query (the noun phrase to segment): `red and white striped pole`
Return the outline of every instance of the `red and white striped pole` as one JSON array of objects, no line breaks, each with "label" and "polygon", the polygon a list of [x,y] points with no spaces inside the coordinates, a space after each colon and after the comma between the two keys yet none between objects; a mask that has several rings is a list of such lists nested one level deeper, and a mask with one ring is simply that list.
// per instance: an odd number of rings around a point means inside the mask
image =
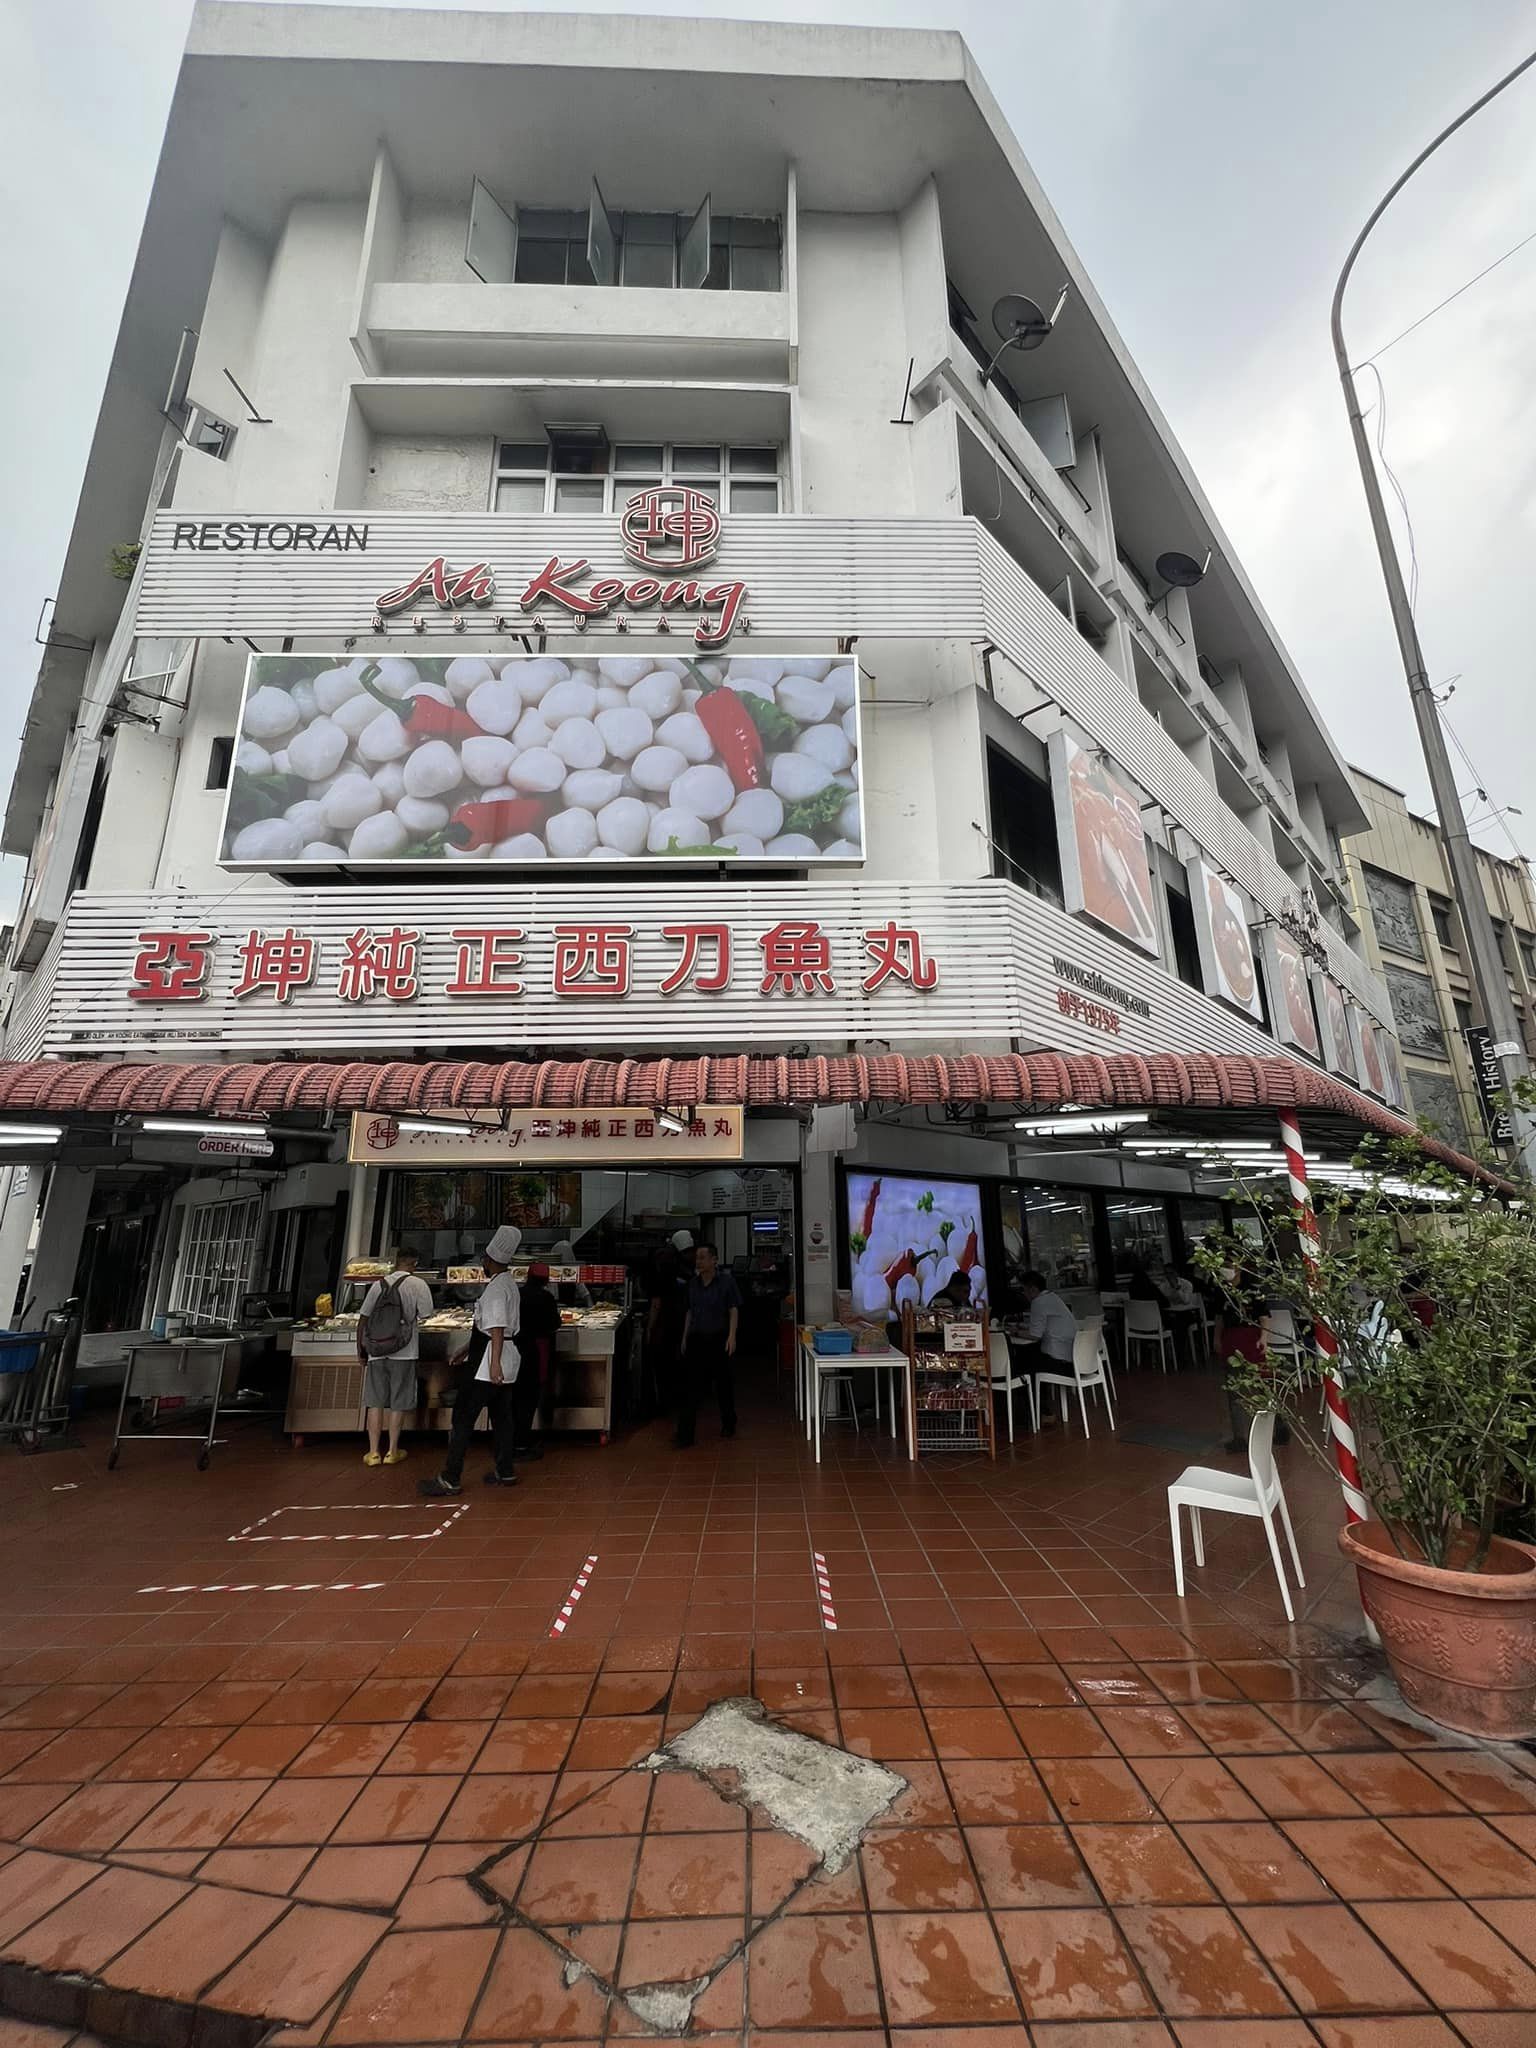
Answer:
[{"label": "red and white striped pole", "polygon": [[[1356,1438],[1338,1366],[1339,1343],[1335,1334],[1325,1322],[1314,1320],[1316,1345],[1327,1363],[1325,1383],[1328,1423],[1343,1493],[1347,1518],[1352,1524],[1368,1520],[1368,1505],[1361,1486]],[[1299,1126],[1293,1114],[1279,1114],[1281,1141],[1286,1157],[1290,1190],[1304,1261],[1310,1274],[1316,1272],[1316,1249],[1321,1242],[1313,1206]]]}]

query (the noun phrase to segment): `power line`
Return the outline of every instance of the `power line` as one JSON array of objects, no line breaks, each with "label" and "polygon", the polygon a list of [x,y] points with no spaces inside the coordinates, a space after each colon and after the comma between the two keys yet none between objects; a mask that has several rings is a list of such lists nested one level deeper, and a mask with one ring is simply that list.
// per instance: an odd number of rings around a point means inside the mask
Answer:
[{"label": "power line", "polygon": [[1379,357],[1416,330],[1536,239],[1536,229],[1448,295],[1358,364],[1355,368],[1364,368],[1374,364]]},{"label": "power line", "polygon": [[[1487,787],[1467,749],[1442,709],[1441,723],[1466,768],[1472,776],[1475,789],[1480,793]],[[1526,864],[1528,859],[1507,822],[1507,807],[1496,807],[1485,824],[1496,818],[1517,862]]]}]

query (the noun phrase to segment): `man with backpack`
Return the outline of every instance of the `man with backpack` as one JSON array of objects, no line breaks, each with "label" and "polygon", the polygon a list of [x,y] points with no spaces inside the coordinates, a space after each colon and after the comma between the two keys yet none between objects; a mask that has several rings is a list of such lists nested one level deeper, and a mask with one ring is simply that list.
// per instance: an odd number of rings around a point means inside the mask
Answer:
[{"label": "man with backpack", "polygon": [[[358,1351],[365,1368],[363,1394],[369,1447],[363,1462],[371,1467],[402,1462],[406,1456],[399,1443],[404,1417],[418,1407],[419,1324],[434,1311],[430,1287],[415,1274],[419,1256],[412,1251],[397,1251],[389,1275],[373,1284],[364,1299],[358,1326]],[[380,1441],[387,1418],[387,1451],[381,1456]]]}]

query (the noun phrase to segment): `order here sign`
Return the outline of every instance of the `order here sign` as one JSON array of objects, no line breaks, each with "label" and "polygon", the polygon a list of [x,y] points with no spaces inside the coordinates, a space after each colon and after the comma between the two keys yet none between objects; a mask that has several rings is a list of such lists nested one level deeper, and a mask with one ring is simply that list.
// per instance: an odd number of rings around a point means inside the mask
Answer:
[{"label": "order here sign", "polygon": [[668,1162],[694,1164],[739,1160],[743,1154],[744,1106],[713,1104],[699,1107],[544,1111],[475,1112],[473,1121],[444,1114],[415,1117],[353,1112],[349,1145],[350,1163],[415,1167]]}]

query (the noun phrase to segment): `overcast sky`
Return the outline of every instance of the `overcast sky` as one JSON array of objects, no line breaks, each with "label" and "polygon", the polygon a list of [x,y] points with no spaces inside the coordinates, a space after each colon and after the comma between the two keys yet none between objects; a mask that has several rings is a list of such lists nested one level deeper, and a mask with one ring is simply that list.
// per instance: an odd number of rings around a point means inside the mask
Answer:
[{"label": "overcast sky", "polygon": [[[721,4],[602,10],[952,28],[962,31],[1348,758],[1399,785],[1419,809],[1429,804],[1331,358],[1326,321],[1333,280],[1352,236],[1381,191],[1432,133],[1536,42],[1536,10],[1515,0],[1284,0],[834,0],[831,5]],[[7,63],[0,91],[0,177],[25,203],[7,207],[2,237],[9,317],[0,328],[3,553],[10,605],[0,630],[0,784],[8,786],[38,657],[33,626],[58,574],[191,8],[184,0],[0,0]],[[1421,572],[1420,623],[1433,675],[1461,678],[1448,712],[1494,805],[1520,805],[1511,829],[1536,847],[1533,638],[1527,619],[1536,504],[1536,240],[1384,357],[1388,455],[1408,494]],[[1536,71],[1442,150],[1376,232],[1352,287],[1347,330],[1357,362],[1536,229]],[[1476,836],[1507,854],[1497,827]]]}]

